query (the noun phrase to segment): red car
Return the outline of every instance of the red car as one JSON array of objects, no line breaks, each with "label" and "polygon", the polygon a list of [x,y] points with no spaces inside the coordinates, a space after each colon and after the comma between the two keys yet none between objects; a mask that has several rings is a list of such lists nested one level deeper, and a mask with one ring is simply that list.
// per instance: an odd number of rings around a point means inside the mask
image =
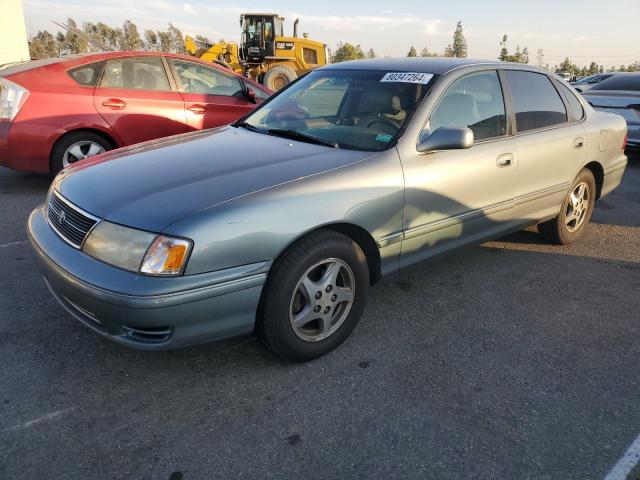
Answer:
[{"label": "red car", "polygon": [[15,170],[40,173],[53,173],[78,160],[112,149],[166,136],[229,124],[250,110],[272,93],[264,87],[223,67],[186,56],[153,52],[108,52],[28,62],[0,67],[0,164]]}]

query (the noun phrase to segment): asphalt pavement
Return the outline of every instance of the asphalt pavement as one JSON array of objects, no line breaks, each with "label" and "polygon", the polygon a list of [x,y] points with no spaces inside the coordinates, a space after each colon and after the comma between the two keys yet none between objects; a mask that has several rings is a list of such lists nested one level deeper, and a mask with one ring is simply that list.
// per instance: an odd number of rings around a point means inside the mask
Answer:
[{"label": "asphalt pavement", "polygon": [[597,205],[591,225],[580,243],[564,247],[546,245],[531,229],[421,265],[371,289],[364,317],[349,340],[333,353],[310,363],[292,365],[274,359],[253,336],[170,352],[142,353],[105,341],[71,318],[52,298],[37,271],[24,229],[28,212],[45,198],[48,178],[0,170],[0,479],[312,479],[316,478],[527,479],[603,479],[640,433],[640,160],[635,159],[619,189]]}]

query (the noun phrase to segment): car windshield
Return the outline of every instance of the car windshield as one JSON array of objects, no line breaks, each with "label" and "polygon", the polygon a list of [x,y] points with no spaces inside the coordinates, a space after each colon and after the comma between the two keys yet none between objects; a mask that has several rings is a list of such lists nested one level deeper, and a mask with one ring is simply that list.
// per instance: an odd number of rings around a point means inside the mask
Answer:
[{"label": "car windshield", "polygon": [[236,126],[248,128],[259,132],[342,148],[373,151],[381,151],[389,148],[413,114],[430,87],[434,75],[422,73],[351,70],[323,70],[312,72],[260,107]]},{"label": "car windshield", "polygon": [[596,80],[599,76],[599,74],[595,74],[583,78],[579,80],[576,82],[574,83],[583,84],[590,83],[591,81]]}]

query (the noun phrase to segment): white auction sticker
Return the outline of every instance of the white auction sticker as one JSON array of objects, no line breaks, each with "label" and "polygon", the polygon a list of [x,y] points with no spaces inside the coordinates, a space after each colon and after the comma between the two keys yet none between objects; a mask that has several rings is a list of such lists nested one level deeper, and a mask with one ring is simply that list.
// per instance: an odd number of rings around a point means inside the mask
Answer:
[{"label": "white auction sticker", "polygon": [[406,83],[427,84],[432,79],[433,75],[428,73],[406,72],[399,72],[395,73],[391,72],[386,74],[379,82],[401,82]]}]

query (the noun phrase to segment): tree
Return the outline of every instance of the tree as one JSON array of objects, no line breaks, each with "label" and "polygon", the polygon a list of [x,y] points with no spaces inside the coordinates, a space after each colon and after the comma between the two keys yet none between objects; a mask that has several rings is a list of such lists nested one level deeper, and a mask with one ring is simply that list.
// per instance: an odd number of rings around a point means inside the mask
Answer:
[{"label": "tree", "polygon": [[55,57],[59,56],[60,52],[59,44],[53,34],[45,30],[46,31],[38,31],[38,33],[29,40],[28,45],[31,59],[41,59]]},{"label": "tree", "polygon": [[171,52],[180,53],[186,53],[184,38],[181,31],[177,28],[171,23],[169,23],[169,27],[168,32],[171,38]]},{"label": "tree", "polygon": [[502,61],[510,62],[523,63],[529,63],[529,56],[528,49],[526,46],[521,50],[519,45],[516,46],[516,50],[514,54],[510,54],[507,47],[508,36],[504,34],[500,43],[501,48],[500,53],[498,59]]},{"label": "tree", "polygon": [[414,46],[411,46],[411,47],[407,55],[407,57],[417,57],[417,52]]},{"label": "tree", "polygon": [[337,47],[332,57],[332,63],[337,63],[345,61],[362,59],[366,57],[360,45],[354,45],[347,43],[340,42]]},{"label": "tree", "polygon": [[366,58],[376,58],[376,54],[372,47],[370,48],[366,54]]},{"label": "tree", "polygon": [[504,34],[500,43],[501,47],[500,53],[498,59],[501,61],[508,61],[507,59],[509,56],[507,45],[508,35]]},{"label": "tree", "polygon": [[453,37],[452,52],[452,56],[460,58],[467,58],[467,43],[463,33],[462,21],[458,21]]},{"label": "tree", "polygon": [[155,31],[147,29],[149,30],[145,30],[144,35],[147,50],[155,51],[159,51],[159,42],[158,35]]},{"label": "tree", "polygon": [[565,58],[556,68],[556,73],[563,72],[567,72],[571,74],[572,76],[578,74],[580,69],[577,65],[573,64],[569,58],[565,56]]},{"label": "tree", "polygon": [[420,55],[422,57],[437,57],[438,55],[438,54],[434,52],[430,52],[427,47],[425,47],[421,50]]},{"label": "tree", "polygon": [[172,47],[172,37],[170,33],[165,31],[158,31],[157,34],[159,46],[159,50],[165,52],[170,52]]},{"label": "tree", "polygon": [[129,20],[126,20],[123,25],[122,30],[122,36],[121,40],[120,49],[126,51],[130,51],[141,50],[144,44],[138,32],[137,27],[134,23]]},{"label": "tree", "polygon": [[[74,54],[86,52],[88,48],[88,40],[69,29],[65,34],[58,32],[56,38],[60,45],[61,51]],[[67,18],[67,25],[72,29],[78,29],[76,22],[71,18]]]},{"label": "tree", "polygon": [[444,55],[446,57],[454,57],[454,54],[453,49],[451,44],[450,44],[445,48]]}]

